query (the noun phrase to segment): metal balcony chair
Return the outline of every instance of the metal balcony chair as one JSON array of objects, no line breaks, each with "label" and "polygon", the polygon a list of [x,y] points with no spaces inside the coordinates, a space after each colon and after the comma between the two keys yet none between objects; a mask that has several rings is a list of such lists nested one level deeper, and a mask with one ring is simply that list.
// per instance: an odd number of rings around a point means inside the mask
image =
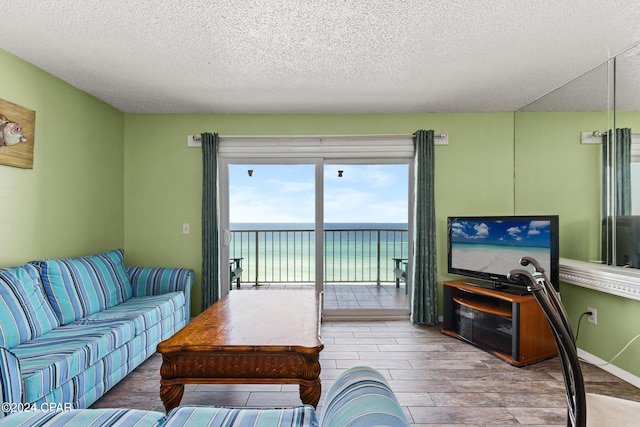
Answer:
[{"label": "metal balcony chair", "polygon": [[640,402],[631,401],[613,397],[594,394],[585,392],[584,380],[577,353],[573,331],[566,312],[561,302],[559,295],[552,286],[539,263],[534,258],[525,257],[520,260],[521,266],[527,266],[531,264],[534,268],[534,272],[522,269],[512,270],[508,275],[510,280],[526,284],[535,297],[545,314],[551,327],[557,346],[565,385],[568,408],[567,426],[578,427],[591,426],[595,427],[636,425],[640,411]]},{"label": "metal balcony chair", "polygon": [[231,291],[234,280],[236,281],[236,285],[238,289],[240,289],[241,279],[242,273],[243,271],[241,263],[244,257],[240,257],[238,258],[231,258],[229,261],[229,271],[230,289]]},{"label": "metal balcony chair", "polygon": [[406,284],[407,282],[408,260],[407,258],[391,258],[394,262],[394,268],[393,273],[395,278],[396,288],[400,288],[400,283],[401,281],[405,282],[405,293],[408,293],[408,288]]}]

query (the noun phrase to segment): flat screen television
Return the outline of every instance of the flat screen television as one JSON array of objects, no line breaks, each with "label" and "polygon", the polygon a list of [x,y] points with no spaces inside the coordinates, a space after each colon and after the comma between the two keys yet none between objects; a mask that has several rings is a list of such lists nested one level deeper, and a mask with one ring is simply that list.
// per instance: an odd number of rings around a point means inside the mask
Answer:
[{"label": "flat screen television", "polygon": [[532,266],[522,267],[518,261],[525,256],[533,257],[539,262],[555,289],[559,291],[559,221],[557,215],[534,216],[461,216],[448,218],[448,273],[482,280],[470,282],[475,284],[513,291],[517,293],[527,292],[523,283],[513,283],[506,277],[512,269],[523,268],[533,271]]}]

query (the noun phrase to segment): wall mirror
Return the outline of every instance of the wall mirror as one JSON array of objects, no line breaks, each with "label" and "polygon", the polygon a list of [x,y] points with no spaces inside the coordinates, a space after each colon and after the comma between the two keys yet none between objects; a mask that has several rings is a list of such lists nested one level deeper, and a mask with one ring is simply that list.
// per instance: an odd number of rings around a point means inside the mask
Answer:
[{"label": "wall mirror", "polygon": [[640,269],[640,100],[640,44],[615,57],[615,128],[614,143],[609,152],[610,162],[610,185],[607,191],[608,210],[606,218],[607,227],[611,230],[611,238],[603,248],[607,247],[606,262],[611,265]]},{"label": "wall mirror", "polygon": [[[568,244],[565,252],[561,243],[561,256],[582,261],[596,262],[621,267],[640,269],[640,44],[628,50],[526,106],[516,112],[516,128],[525,116],[545,113],[556,120],[554,129],[556,134],[563,133],[562,140],[558,139],[557,144],[573,144],[571,149],[581,160],[588,159],[592,168],[592,174],[585,173],[583,181],[593,195],[597,195],[597,202],[580,206],[589,213],[571,212],[565,216],[568,231],[571,235],[573,223],[580,223],[575,234],[586,234],[590,236],[587,251],[581,251]],[[521,133],[516,130],[515,146],[517,151]],[[544,120],[534,120],[529,117],[529,121],[544,123]],[[539,132],[549,131],[540,127]],[[568,141],[567,135],[573,135]]]},{"label": "wall mirror", "polygon": [[[605,132],[614,128],[614,96],[613,83],[614,61],[610,60],[598,66],[515,112],[515,128],[514,149],[515,153],[534,150],[537,145],[543,146],[548,159],[561,159],[547,162],[544,167],[554,178],[552,182],[547,182],[548,191],[538,190],[536,204],[522,202],[523,209],[541,209],[561,216],[560,254],[562,258],[601,263],[603,181],[600,173],[603,160],[602,138],[598,136],[587,138],[588,144],[581,144],[581,133]],[[528,169],[533,167],[522,157],[515,168]]]},{"label": "wall mirror", "polygon": [[520,109],[519,112],[599,112],[599,117],[593,117],[589,120],[594,120],[595,124],[607,125],[613,108],[612,76],[613,72],[613,62],[609,61],[600,65]]}]

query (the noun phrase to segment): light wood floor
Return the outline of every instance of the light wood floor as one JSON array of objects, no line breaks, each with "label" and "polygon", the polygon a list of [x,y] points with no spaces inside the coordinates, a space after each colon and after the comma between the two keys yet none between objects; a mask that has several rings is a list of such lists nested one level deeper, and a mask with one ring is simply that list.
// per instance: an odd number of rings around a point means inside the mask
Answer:
[{"label": "light wood floor", "polygon": [[[440,328],[414,325],[407,321],[386,322],[330,322],[322,324],[321,335],[326,348],[321,352],[322,380],[325,391],[342,371],[355,365],[368,365],[380,370],[389,382],[413,426],[496,426],[517,425],[542,426],[565,426],[565,401],[563,384],[557,358],[521,368],[513,367],[470,345],[440,333]],[[300,405],[297,386],[265,385],[187,385],[182,404],[272,407]],[[124,407],[164,411],[159,395],[159,370],[161,359],[157,353],[133,372],[93,405],[93,407]],[[640,390],[591,365],[585,365],[584,370],[588,391],[617,396],[640,401]],[[321,409],[324,393],[319,404]]]}]

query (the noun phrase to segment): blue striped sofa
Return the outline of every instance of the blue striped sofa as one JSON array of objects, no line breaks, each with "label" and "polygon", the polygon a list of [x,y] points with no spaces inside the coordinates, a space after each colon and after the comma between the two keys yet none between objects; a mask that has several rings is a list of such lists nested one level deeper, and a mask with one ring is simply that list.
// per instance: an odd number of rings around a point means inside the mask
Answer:
[{"label": "blue striped sofa", "polygon": [[67,427],[82,426],[97,427],[107,425],[151,427],[217,427],[371,427],[375,426],[400,427],[409,427],[408,420],[388,384],[379,372],[369,367],[356,367],[346,371],[337,378],[325,396],[318,416],[312,406],[306,405],[290,408],[232,408],[197,406],[179,406],[166,415],[159,412],[124,409],[99,409],[67,410],[59,408],[32,408],[35,410],[18,412],[0,420],[0,427],[15,426]]},{"label": "blue striped sofa", "polygon": [[168,338],[185,325],[189,317],[190,289],[194,280],[194,270],[175,268],[124,267],[122,249],[79,258],[34,261],[18,267],[0,269],[0,388],[3,406],[0,418],[17,410],[45,406],[71,408],[86,408],[156,351],[157,343]]}]

